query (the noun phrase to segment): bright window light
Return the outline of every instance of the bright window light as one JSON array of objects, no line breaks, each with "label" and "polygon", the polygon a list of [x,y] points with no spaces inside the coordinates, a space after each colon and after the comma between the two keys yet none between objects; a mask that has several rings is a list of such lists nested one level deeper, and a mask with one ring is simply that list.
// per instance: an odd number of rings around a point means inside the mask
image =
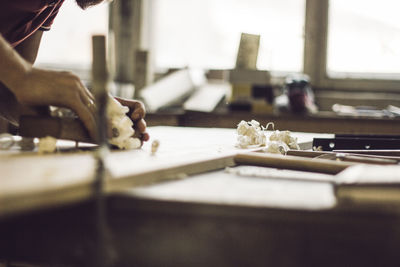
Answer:
[{"label": "bright window light", "polygon": [[58,14],[50,31],[43,33],[40,49],[36,63],[42,65],[58,66],[61,67],[66,66],[79,69],[90,68],[92,58],[91,45],[91,36],[94,34],[102,34],[106,35],[108,30],[108,4],[101,4],[85,10],[80,9],[75,2],[76,1],[65,1]]},{"label": "bright window light", "polygon": [[399,74],[400,66],[400,21],[398,12],[400,9],[400,2],[397,0],[335,0],[330,2],[328,49],[328,73],[333,76],[342,74],[348,76],[364,73],[371,77],[383,78],[385,74],[394,78],[393,74]]},{"label": "bright window light", "polygon": [[156,68],[165,68],[189,66],[199,68],[229,69],[234,67],[241,34],[242,32],[261,35],[261,41],[258,60],[258,68],[277,71],[301,72],[303,67],[303,61],[305,4],[305,0],[166,0],[152,0],[151,11],[151,48],[154,54]]}]

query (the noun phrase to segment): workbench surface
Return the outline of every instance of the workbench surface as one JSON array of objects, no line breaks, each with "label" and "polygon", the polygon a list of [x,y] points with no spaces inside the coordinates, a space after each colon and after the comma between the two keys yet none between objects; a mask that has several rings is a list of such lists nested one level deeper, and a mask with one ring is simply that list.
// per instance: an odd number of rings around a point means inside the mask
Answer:
[{"label": "workbench surface", "polygon": [[[179,179],[183,176],[226,167],[233,165],[232,156],[242,149],[235,148],[236,134],[234,129],[174,127],[150,127],[148,130],[151,136],[150,142],[145,143],[142,149],[127,151],[111,151],[108,155],[106,161],[108,172],[105,188],[106,192],[113,192],[133,186],[140,186],[167,180]],[[11,213],[82,201],[91,197],[93,190],[92,186],[96,167],[92,149],[82,151],[70,150],[74,143],[61,142],[58,144],[64,152],[59,152],[55,154],[40,155],[35,152],[19,152],[14,149],[1,154],[0,168],[2,172],[0,182],[0,216]],[[306,143],[312,140],[313,134],[298,133],[299,142]],[[151,153],[151,144],[152,140],[159,140],[160,144],[158,151],[154,154]]]},{"label": "workbench surface", "polygon": [[[399,265],[398,252],[400,238],[398,227],[400,220],[399,213],[380,209],[372,210],[337,208],[332,185],[333,176],[245,166],[234,166],[224,169],[223,165],[231,164],[230,157],[235,152],[235,130],[204,128],[149,127],[152,140],[160,139],[160,147],[155,156],[150,154],[151,141],[138,151],[115,151],[110,153],[108,163],[111,180],[125,180],[120,183],[109,183],[106,188],[110,194],[107,198],[106,213],[107,229],[111,236],[106,246],[115,253],[116,266],[343,266]],[[63,264],[70,266],[94,266],[98,253],[95,244],[99,233],[96,227],[95,203],[91,201],[94,169],[94,161],[90,152],[66,152],[56,155],[42,156],[18,153],[11,156],[1,156],[0,166],[3,171],[0,181],[0,209],[3,213],[0,222],[0,259],[15,259],[38,263]],[[295,133],[302,143],[317,135]],[[202,173],[192,162],[210,170]]]}]

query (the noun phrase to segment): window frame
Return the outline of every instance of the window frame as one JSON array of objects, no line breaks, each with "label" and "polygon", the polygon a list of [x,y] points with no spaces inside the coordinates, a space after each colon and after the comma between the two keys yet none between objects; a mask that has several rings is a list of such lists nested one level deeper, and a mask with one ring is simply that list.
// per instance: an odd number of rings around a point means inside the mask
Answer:
[{"label": "window frame", "polygon": [[306,13],[304,47],[304,64],[303,71],[309,75],[314,86],[320,89],[329,90],[348,90],[370,92],[400,92],[400,80],[389,79],[353,78],[339,78],[329,77],[327,70],[328,40],[329,22],[329,0],[306,0]]}]

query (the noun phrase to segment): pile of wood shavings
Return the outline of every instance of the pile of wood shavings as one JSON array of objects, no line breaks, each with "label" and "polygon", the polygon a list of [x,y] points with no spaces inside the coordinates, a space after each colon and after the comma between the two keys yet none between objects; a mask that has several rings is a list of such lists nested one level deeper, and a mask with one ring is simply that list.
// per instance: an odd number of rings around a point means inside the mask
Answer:
[{"label": "pile of wood shavings", "polygon": [[107,111],[107,116],[111,122],[112,131],[118,134],[109,139],[109,143],[116,146],[121,149],[137,149],[141,147],[141,143],[140,139],[133,137],[135,132],[133,128],[133,123],[131,119],[126,115],[129,111],[129,107],[123,106],[116,100],[112,97],[110,97],[108,102]]},{"label": "pile of wood shavings", "polygon": [[[254,120],[247,122],[243,120],[237,125],[237,134],[238,134],[236,146],[240,148],[265,147],[264,152],[284,154],[290,149],[294,149],[298,150],[300,149],[297,143],[297,138],[293,137],[289,131],[284,131],[274,130],[274,125],[271,121],[264,128],[258,121]],[[267,128],[271,125],[273,130],[271,135],[267,138],[266,134]]]}]

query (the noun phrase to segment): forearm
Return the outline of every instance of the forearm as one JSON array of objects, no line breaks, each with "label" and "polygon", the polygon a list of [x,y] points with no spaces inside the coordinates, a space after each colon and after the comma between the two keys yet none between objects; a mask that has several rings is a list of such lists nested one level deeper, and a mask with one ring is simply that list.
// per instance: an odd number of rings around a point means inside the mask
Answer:
[{"label": "forearm", "polygon": [[18,126],[19,108],[19,104],[16,99],[13,93],[12,94],[5,85],[0,82],[0,116],[2,117],[11,123]]},{"label": "forearm", "polygon": [[[34,107],[21,104],[20,100],[26,92],[22,91],[27,88],[21,84],[25,79],[27,74],[32,71],[32,65],[36,58],[40,42],[42,35],[42,31],[37,31],[14,49],[4,40],[0,34],[0,104],[0,116],[4,118],[13,124],[18,125],[19,116],[23,114],[27,115],[32,114],[48,114],[48,107]],[[20,99],[17,100],[18,95]]]},{"label": "forearm", "polygon": [[0,34],[0,80],[14,95],[18,95],[19,84],[23,78],[25,74],[31,71],[32,65],[21,57],[18,53]]},{"label": "forearm", "polygon": [[19,104],[14,94],[9,88],[17,86],[16,80],[20,79],[19,75],[28,69],[27,64],[18,54],[7,42],[0,34],[0,100],[0,115],[7,120],[16,126],[18,123],[19,109]]}]

